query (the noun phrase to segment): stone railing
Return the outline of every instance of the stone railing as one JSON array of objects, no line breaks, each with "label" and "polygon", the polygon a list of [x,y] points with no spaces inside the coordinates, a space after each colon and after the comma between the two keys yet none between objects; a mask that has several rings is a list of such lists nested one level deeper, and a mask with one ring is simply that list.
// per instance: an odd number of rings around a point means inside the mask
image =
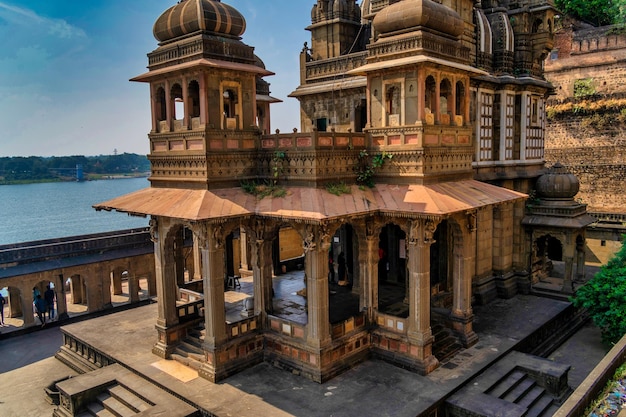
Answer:
[{"label": "stone railing", "polygon": [[258,316],[254,316],[235,322],[226,324],[226,328],[227,336],[230,340],[243,336],[255,331],[259,328],[259,320]]},{"label": "stone railing", "polygon": [[288,134],[284,134],[264,135],[261,140],[261,150],[267,150],[296,151],[318,149],[332,149],[336,148],[345,149],[365,149],[367,145],[366,140],[366,135],[363,133],[341,132],[324,132],[314,131],[316,132],[304,133],[295,132]]},{"label": "stone railing", "polygon": [[198,39],[185,45],[174,44],[160,48],[148,55],[150,69],[156,69],[168,62],[196,56],[199,58],[203,56],[206,57],[225,58],[234,56],[254,62],[254,57],[253,48],[242,43],[226,42],[220,39]]},{"label": "stone railing", "polygon": [[[204,303],[204,299],[200,298],[186,303],[177,305],[177,312],[180,323],[184,323],[198,319],[203,315]],[[181,290],[181,293],[185,293],[186,296],[189,296],[191,292]]]},{"label": "stone railing", "polygon": [[306,64],[306,78],[307,82],[314,81],[342,76],[348,71],[359,67],[366,64],[367,52],[359,52],[335,58],[323,60],[311,61]]},{"label": "stone railing", "polygon": [[279,334],[293,339],[298,339],[305,340],[306,336],[305,326],[280,318],[273,316],[268,317],[269,325],[269,331],[273,333]]},{"label": "stone railing", "polygon": [[333,324],[331,328],[331,332],[333,340],[336,340],[356,331],[363,330],[366,324],[365,315],[364,313],[359,313],[359,314],[339,323]]},{"label": "stone railing", "polygon": [[93,253],[101,253],[109,251],[142,247],[153,250],[153,244],[150,239],[149,229],[145,228],[133,229],[105,233],[76,236],[64,238],[0,246],[0,265],[16,265],[77,256],[82,256]]},{"label": "stone railing", "polygon": [[401,55],[409,51],[419,50],[423,50],[448,57],[452,57],[462,60],[469,60],[470,54],[469,48],[461,46],[455,42],[443,42],[438,38],[431,38],[432,35],[424,34],[422,35],[399,40],[383,41],[381,40],[368,46],[369,56],[376,56],[393,55],[397,54]]},{"label": "stone railing", "polygon": [[408,329],[408,319],[385,314],[380,312],[375,312],[375,321],[377,325],[381,328],[385,329],[398,334],[407,335]]}]

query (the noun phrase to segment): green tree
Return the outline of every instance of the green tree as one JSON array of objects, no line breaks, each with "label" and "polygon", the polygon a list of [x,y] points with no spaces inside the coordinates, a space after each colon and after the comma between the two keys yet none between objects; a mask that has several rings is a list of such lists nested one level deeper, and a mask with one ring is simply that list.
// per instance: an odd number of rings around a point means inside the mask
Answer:
[{"label": "green tree", "polygon": [[603,340],[608,343],[613,344],[620,340],[626,332],[626,235],[621,248],[615,256],[609,260],[593,278],[578,290],[572,300],[573,306],[585,308],[589,313],[596,326],[601,329]]},{"label": "green tree", "polygon": [[625,0],[555,0],[556,7],[564,13],[578,19],[592,24],[596,26],[600,26],[614,24],[624,24],[623,20],[625,4]]}]

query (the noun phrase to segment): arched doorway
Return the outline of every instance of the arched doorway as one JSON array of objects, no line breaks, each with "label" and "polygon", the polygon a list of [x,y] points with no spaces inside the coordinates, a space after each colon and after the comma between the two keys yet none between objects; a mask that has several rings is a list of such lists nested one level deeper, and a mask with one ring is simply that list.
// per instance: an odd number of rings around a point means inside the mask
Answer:
[{"label": "arched doorway", "polygon": [[397,224],[389,224],[383,227],[379,235],[378,288],[378,310],[383,313],[404,318],[409,317],[408,300],[406,296],[406,280],[407,276],[406,269],[406,234]]}]

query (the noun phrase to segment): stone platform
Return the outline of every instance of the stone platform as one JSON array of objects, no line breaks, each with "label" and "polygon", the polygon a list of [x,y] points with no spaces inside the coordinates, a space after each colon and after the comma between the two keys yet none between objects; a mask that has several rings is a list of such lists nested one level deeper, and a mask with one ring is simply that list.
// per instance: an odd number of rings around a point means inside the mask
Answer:
[{"label": "stone platform", "polygon": [[79,341],[177,397],[183,399],[206,415],[229,416],[342,416],[371,415],[409,417],[428,414],[471,379],[514,350],[525,346],[529,339],[571,306],[567,302],[532,296],[520,295],[510,300],[498,300],[486,306],[475,308],[475,328],[480,340],[474,347],[462,351],[429,375],[421,376],[378,360],[369,360],[324,384],[319,384],[276,368],[267,363],[260,364],[216,384],[198,377],[194,371],[175,361],[161,359],[150,353],[155,340],[156,305],[151,305],[63,327],[62,331],[72,338]]}]

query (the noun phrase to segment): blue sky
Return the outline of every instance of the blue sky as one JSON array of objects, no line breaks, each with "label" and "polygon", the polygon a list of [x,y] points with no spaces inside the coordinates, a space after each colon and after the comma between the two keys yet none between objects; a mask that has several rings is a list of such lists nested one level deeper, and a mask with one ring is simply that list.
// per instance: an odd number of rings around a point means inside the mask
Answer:
[{"label": "blue sky", "polygon": [[[161,13],[175,4],[177,0],[0,0],[0,120],[2,128],[0,135],[0,156],[32,156],[95,155],[127,152],[145,154],[149,152],[147,134],[151,126],[148,85],[141,83],[130,83],[129,79],[146,71],[148,53],[158,46],[152,34],[152,25]],[[315,0],[223,0],[242,12],[248,23],[242,41],[256,48],[255,52],[276,75],[265,79],[271,83],[272,95],[285,101],[272,107],[272,128],[287,131],[300,126],[298,101],[286,96],[299,85],[299,53],[305,41],[310,42],[310,32],[303,30],[310,22],[310,11]]]}]

